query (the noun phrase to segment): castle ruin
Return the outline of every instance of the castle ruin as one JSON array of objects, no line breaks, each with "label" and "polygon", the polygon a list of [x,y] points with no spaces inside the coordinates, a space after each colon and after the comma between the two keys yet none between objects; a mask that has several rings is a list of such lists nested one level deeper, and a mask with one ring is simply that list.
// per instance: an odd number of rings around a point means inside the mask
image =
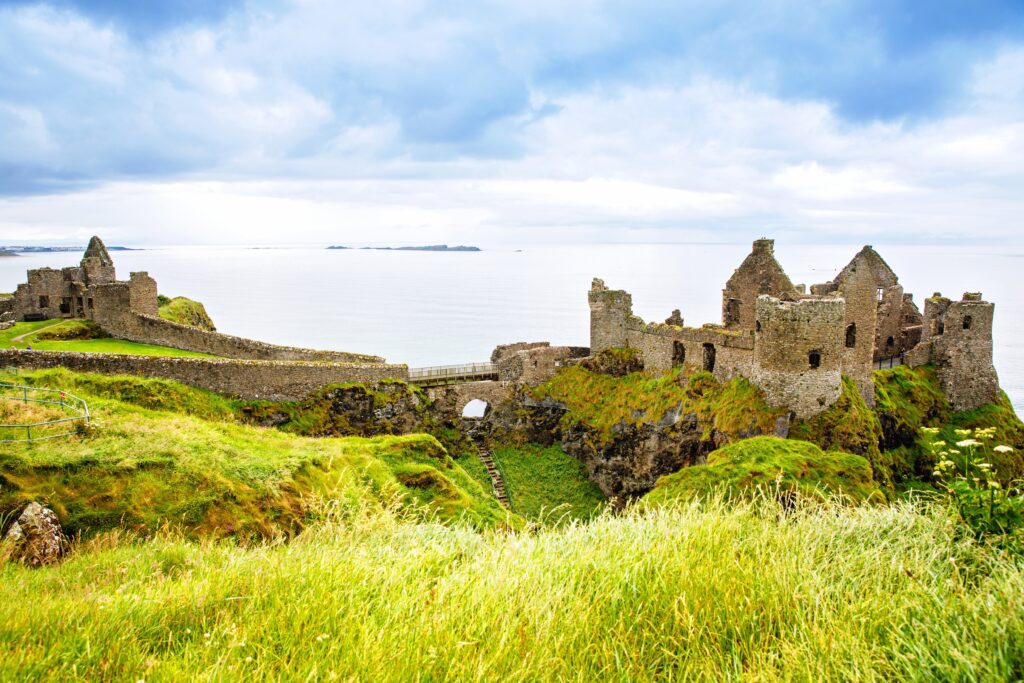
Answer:
[{"label": "castle ruin", "polygon": [[678,309],[663,323],[648,323],[632,314],[632,296],[623,290],[611,290],[599,279],[594,280],[589,294],[592,355],[613,347],[630,347],[639,351],[646,369],[663,372],[679,365],[685,374],[708,370],[723,382],[741,375],[760,388],[772,405],[788,406],[797,418],[814,416],[841,396],[843,374],[850,377],[869,406],[875,401],[871,371],[880,360],[912,366],[932,364],[954,410],[969,410],[998,400],[998,381],[992,362],[992,332],[993,304],[983,301],[980,293],[967,293],[959,303],[936,294],[925,302],[924,316],[898,282],[897,276],[872,247],[866,245],[832,281],[811,286],[809,294],[803,285],[794,285],[774,256],[774,240],[758,239],[751,252],[728,280],[722,294],[722,323],[687,328]]}]

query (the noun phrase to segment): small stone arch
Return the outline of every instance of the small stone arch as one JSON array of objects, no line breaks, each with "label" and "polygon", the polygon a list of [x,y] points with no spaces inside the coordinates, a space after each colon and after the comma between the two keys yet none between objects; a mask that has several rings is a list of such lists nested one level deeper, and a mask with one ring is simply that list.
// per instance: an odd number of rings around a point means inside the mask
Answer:
[{"label": "small stone arch", "polygon": [[845,344],[846,348],[854,348],[856,345],[856,323],[850,323],[846,329]]},{"label": "small stone arch", "polygon": [[963,318],[962,326],[964,330],[970,330],[972,325],[973,320],[971,315],[965,315]]},{"label": "small stone arch", "polygon": [[491,409],[490,403],[482,398],[471,398],[463,405],[460,411],[461,417],[465,419],[483,419]]},{"label": "small stone arch", "polygon": [[672,362],[673,366],[683,365],[686,357],[686,351],[684,343],[678,340],[673,341]]},{"label": "small stone arch", "polygon": [[815,369],[820,368],[821,364],[821,352],[817,350],[811,350],[808,355],[808,360],[810,368]]}]

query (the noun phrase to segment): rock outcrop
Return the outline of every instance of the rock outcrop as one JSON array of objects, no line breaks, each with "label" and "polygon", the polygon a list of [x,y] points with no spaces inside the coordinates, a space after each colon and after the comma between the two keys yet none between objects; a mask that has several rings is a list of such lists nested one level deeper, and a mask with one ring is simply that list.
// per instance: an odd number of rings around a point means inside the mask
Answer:
[{"label": "rock outcrop", "polygon": [[33,501],[24,510],[5,535],[5,544],[9,545],[12,559],[33,567],[39,567],[53,563],[60,559],[66,549],[66,542],[58,518],[52,510]]}]

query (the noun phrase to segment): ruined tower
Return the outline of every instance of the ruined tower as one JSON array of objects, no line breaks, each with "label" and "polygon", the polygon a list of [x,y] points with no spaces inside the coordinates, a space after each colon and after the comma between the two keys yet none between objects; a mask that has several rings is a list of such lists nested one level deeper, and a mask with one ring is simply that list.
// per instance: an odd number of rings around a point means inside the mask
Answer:
[{"label": "ruined tower", "polygon": [[722,317],[723,325],[728,329],[753,329],[755,321],[758,296],[767,295],[782,299],[793,299],[797,294],[796,289],[774,256],[774,240],[762,238],[754,241],[752,251],[728,280],[723,291]]},{"label": "ruined tower", "polygon": [[994,304],[982,300],[982,293],[965,293],[960,301],[953,301],[937,293],[926,300],[921,342],[908,355],[908,363],[914,366],[926,364],[934,365],[942,388],[954,410],[971,410],[999,400],[998,378],[992,361]]},{"label": "ruined tower", "polygon": [[632,296],[623,290],[609,290],[601,279],[594,278],[588,296],[590,311],[590,341],[591,353],[596,354],[609,348],[627,346],[627,324],[632,315]]}]

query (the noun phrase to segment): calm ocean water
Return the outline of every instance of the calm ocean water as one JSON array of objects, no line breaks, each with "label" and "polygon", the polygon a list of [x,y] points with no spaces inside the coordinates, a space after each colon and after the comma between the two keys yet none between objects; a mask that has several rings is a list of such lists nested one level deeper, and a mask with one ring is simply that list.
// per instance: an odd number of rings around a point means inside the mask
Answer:
[{"label": "calm ocean water", "polygon": [[[592,277],[602,277],[610,287],[632,291],[635,312],[648,320],[662,320],[678,307],[689,325],[719,321],[721,287],[749,251],[751,245],[634,245],[630,244],[489,249],[479,253],[397,252],[303,248],[176,247],[113,253],[120,276],[145,269],[159,282],[161,294],[188,296],[204,302],[220,331],[283,344],[371,353],[416,366],[487,360],[494,345],[521,340],[548,340],[556,344],[588,344],[587,292]],[[987,300],[995,302],[995,364],[1002,384],[1019,412],[1024,414],[1024,300],[1020,297],[1024,247],[916,247],[875,245],[919,304],[935,290],[957,299],[965,291],[982,291]],[[789,246],[777,242],[775,254],[794,282],[809,284],[829,280],[863,246]],[[59,267],[77,263],[81,254],[59,253],[0,259],[0,291],[10,291],[23,280],[26,269],[44,266]]]}]

